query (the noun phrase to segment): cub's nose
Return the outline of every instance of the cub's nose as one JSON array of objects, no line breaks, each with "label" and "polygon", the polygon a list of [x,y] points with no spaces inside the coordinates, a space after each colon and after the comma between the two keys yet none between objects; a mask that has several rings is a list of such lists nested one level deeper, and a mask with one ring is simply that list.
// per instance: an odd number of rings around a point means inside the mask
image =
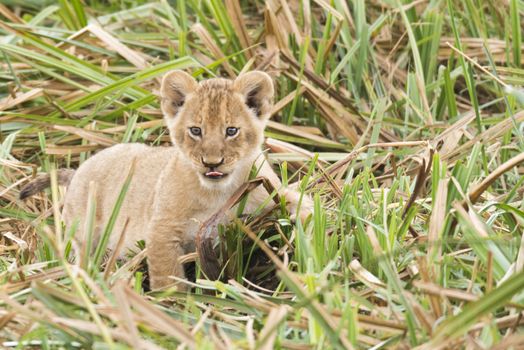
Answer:
[{"label": "cub's nose", "polygon": [[202,164],[206,167],[211,168],[216,168],[223,164],[224,160],[224,158],[219,159],[217,158],[211,158],[213,157],[207,158],[201,157]]}]

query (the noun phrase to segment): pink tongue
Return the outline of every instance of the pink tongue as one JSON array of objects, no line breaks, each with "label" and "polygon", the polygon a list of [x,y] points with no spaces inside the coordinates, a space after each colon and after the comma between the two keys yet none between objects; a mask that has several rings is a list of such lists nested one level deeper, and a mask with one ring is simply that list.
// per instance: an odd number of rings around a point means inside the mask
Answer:
[{"label": "pink tongue", "polygon": [[216,171],[212,171],[208,172],[204,175],[213,177],[218,176],[222,176],[223,174],[223,173]]}]

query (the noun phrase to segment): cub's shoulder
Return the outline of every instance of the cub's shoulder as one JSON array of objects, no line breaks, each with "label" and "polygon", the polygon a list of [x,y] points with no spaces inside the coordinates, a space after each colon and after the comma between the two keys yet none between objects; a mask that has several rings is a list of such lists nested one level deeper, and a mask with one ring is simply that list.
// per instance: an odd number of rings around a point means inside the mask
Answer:
[{"label": "cub's shoulder", "polygon": [[122,143],[110,147],[103,150],[97,153],[96,156],[108,155],[115,154],[125,153],[126,154],[140,154],[151,151],[155,148],[144,144],[138,143]]},{"label": "cub's shoulder", "polygon": [[166,162],[175,155],[176,150],[172,147],[155,147],[137,143],[128,143],[124,144],[118,144],[105,149],[92,156],[79,167],[79,172],[90,171],[91,169],[100,171],[109,169],[117,171],[127,168],[132,161],[136,162],[138,167],[154,167],[156,163],[161,164]]},{"label": "cub's shoulder", "polygon": [[175,152],[174,147],[151,146],[139,143],[124,143],[122,144],[118,144],[105,149],[99,152],[89,159],[102,158],[121,157],[130,158],[139,157],[137,158],[148,157],[153,157],[160,154],[167,154]]}]

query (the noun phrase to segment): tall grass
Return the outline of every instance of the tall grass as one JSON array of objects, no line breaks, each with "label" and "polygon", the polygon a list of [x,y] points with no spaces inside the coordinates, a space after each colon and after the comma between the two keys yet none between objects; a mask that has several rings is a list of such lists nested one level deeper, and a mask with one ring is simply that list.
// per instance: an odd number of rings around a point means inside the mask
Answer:
[{"label": "tall grass", "polygon": [[[435,0],[421,1],[214,1],[16,1],[3,1],[0,5],[0,315],[0,345],[5,348],[82,348],[157,349],[161,348],[368,349],[521,348],[523,343],[524,274],[523,128],[522,1]],[[268,158],[285,182],[300,181],[299,190],[315,199],[314,215],[305,222],[292,221],[282,202],[268,214],[241,215],[220,233],[221,281],[206,280],[194,253],[185,254],[191,292],[149,292],[144,251],[118,262],[103,247],[74,240],[74,227],[66,230],[60,221],[60,207],[64,191],[56,185],[56,168],[77,167],[98,150],[122,142],[142,142],[159,146],[170,142],[162,123],[157,96],[161,74],[175,68],[189,70],[198,80],[220,75],[233,78],[245,70],[262,69],[273,75],[278,94],[273,116],[266,131]],[[19,190],[36,172],[49,172],[54,180],[50,191],[23,202],[18,199]],[[95,203],[90,200],[86,232],[92,231]],[[104,237],[115,234],[109,221]],[[125,186],[118,201],[125,200]]]}]

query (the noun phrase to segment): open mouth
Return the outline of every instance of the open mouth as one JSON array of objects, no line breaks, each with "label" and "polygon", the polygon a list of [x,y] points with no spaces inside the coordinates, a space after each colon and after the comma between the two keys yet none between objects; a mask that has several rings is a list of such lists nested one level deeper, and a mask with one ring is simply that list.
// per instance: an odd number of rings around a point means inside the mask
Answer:
[{"label": "open mouth", "polygon": [[212,170],[205,173],[204,172],[204,176],[210,179],[216,180],[221,179],[227,176],[227,174],[221,172],[216,170]]}]

